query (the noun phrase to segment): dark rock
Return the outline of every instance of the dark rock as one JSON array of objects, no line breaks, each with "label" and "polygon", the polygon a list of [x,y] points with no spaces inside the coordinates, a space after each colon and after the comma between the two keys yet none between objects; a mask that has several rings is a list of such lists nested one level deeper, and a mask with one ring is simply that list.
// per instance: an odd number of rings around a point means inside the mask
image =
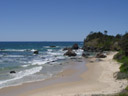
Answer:
[{"label": "dark rock", "polygon": [[17,73],[14,71],[10,71],[11,74]]},{"label": "dark rock", "polygon": [[79,48],[78,44],[74,44],[72,47],[72,49],[76,49],[75,50],[79,49]]},{"label": "dark rock", "polygon": [[32,53],[37,54],[39,53],[39,52],[37,50]]},{"label": "dark rock", "polygon": [[86,53],[88,54],[82,53],[82,56],[86,58],[89,58],[87,57],[91,54]]},{"label": "dark rock", "polygon": [[103,52],[103,50],[105,49],[96,47],[90,46],[85,46],[82,48],[84,51],[91,52]]},{"label": "dark rock", "polygon": [[70,56],[76,56],[77,54],[71,50],[69,50],[63,55]]},{"label": "dark rock", "polygon": [[91,52],[96,52],[97,50],[98,49],[92,46],[84,46],[83,49],[84,51]]},{"label": "dark rock", "polygon": [[98,53],[96,56],[96,58],[106,58],[107,56],[102,53]]}]

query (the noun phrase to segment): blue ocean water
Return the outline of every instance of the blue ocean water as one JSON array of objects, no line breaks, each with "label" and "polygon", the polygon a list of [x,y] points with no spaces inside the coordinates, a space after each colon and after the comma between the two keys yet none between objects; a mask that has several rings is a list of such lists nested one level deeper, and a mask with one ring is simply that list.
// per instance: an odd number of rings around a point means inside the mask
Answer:
[{"label": "blue ocean water", "polygon": [[[25,82],[35,81],[38,80],[42,80],[50,77],[59,72],[63,69],[64,65],[60,64],[63,62],[68,59],[70,58],[62,55],[66,52],[62,48],[69,47],[70,47],[75,43],[82,47],[83,43],[81,42],[0,42],[0,88],[6,87],[8,86],[12,86],[17,84],[21,84]],[[77,56],[81,56],[82,50],[80,49],[75,52],[79,55]],[[39,54],[34,54],[32,53],[36,50],[40,51],[39,52]],[[13,74],[10,74],[10,71],[14,71],[17,73]],[[56,46],[54,47],[49,47],[51,46]]]}]

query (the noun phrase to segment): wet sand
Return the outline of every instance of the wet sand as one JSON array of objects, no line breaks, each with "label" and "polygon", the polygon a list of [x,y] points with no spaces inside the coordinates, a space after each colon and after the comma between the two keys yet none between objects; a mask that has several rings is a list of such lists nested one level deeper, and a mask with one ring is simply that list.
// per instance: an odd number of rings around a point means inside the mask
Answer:
[{"label": "wet sand", "polygon": [[111,52],[108,56],[107,54],[107,58],[102,59],[102,61],[97,61],[97,59],[95,58],[86,59],[86,61],[83,57],[81,61],[73,60],[69,62],[69,64],[70,66],[64,70],[64,71],[49,79],[43,81],[39,81],[30,83],[23,84],[18,86],[11,87],[0,89],[0,96],[84,96],[82,95],[90,96],[93,94],[112,94],[120,92],[123,89],[127,86],[127,80],[115,80],[117,79],[113,78],[113,74],[118,71],[119,71],[119,66],[120,66],[117,62],[112,59],[115,53],[116,52]]}]

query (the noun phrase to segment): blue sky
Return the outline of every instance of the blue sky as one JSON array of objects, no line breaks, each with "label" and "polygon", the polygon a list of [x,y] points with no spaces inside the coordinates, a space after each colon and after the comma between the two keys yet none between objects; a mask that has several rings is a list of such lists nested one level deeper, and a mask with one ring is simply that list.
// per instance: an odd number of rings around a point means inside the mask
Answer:
[{"label": "blue sky", "polygon": [[90,32],[91,31],[101,31],[108,30],[108,34],[114,35],[118,33],[120,34],[124,34],[128,29],[128,0],[0,0],[0,41],[83,41],[83,40]]}]

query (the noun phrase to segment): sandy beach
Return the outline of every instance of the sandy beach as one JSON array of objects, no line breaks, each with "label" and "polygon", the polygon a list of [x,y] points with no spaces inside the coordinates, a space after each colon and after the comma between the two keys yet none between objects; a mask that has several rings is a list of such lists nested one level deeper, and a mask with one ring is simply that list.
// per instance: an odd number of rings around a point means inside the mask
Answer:
[{"label": "sandy beach", "polygon": [[115,61],[112,59],[115,53],[117,52],[110,52],[107,56],[107,58],[102,58],[104,59],[99,60],[95,58],[91,58],[87,59],[83,58],[80,60],[73,60],[69,62],[70,66],[64,70],[64,71],[49,79],[43,81],[39,81],[30,83],[23,84],[18,86],[9,87],[1,89],[0,90],[0,96],[90,96],[96,94],[112,94],[120,92],[123,89],[127,86],[127,80],[116,80],[113,76],[114,73],[119,71],[119,63]]}]

